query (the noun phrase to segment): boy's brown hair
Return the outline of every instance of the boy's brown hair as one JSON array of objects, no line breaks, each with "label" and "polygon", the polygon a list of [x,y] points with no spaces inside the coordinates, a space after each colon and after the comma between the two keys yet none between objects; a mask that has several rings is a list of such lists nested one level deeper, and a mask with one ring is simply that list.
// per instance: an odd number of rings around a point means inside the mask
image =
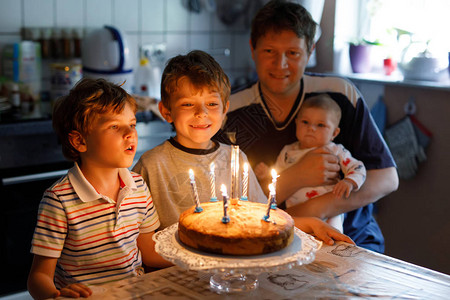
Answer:
[{"label": "boy's brown hair", "polygon": [[340,107],[328,94],[324,93],[322,94],[318,94],[314,96],[305,99],[302,104],[297,115],[298,116],[302,111],[303,110],[307,108],[319,108],[332,113],[334,115],[335,119],[335,124],[338,128],[341,117],[342,112]]},{"label": "boy's brown hair", "polygon": [[253,18],[251,26],[251,43],[253,48],[255,50],[258,39],[263,36],[272,31],[276,33],[285,30],[289,30],[294,32],[298,38],[302,38],[305,40],[309,54],[312,52],[317,24],[313,19],[309,12],[302,6],[296,3],[279,0],[272,0],[262,7]]},{"label": "boy's brown hair", "polygon": [[187,77],[195,88],[199,90],[203,88],[209,88],[211,92],[219,92],[225,108],[230,96],[231,89],[229,79],[219,64],[215,61],[213,57],[205,52],[198,50],[194,50],[185,55],[179,55],[169,60],[162,74],[161,89],[161,100],[163,105],[170,111],[170,94],[177,90],[179,80],[185,77]]},{"label": "boy's brown hair", "polygon": [[137,109],[137,105],[134,98],[129,95],[121,86],[111,83],[103,79],[92,79],[84,78],[78,82],[69,94],[58,99],[53,108],[53,127],[62,145],[62,151],[64,156],[69,160],[80,163],[80,154],[72,145],[68,136],[73,132],[79,132],[84,138],[88,135],[92,129],[91,125],[96,118],[100,115],[108,112],[119,113],[123,111],[126,103],[130,104],[131,107],[136,114]]}]

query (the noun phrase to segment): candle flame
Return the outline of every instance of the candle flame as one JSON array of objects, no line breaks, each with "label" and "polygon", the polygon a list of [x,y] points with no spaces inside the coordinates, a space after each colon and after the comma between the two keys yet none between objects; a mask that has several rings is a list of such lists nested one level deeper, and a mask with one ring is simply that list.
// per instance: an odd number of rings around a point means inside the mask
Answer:
[{"label": "candle flame", "polygon": [[189,176],[191,181],[194,181],[194,173],[192,169],[189,169]]},{"label": "candle flame", "polygon": [[215,172],[215,165],[213,161],[210,165],[210,172],[213,173]]},{"label": "candle flame", "polygon": [[269,190],[271,195],[275,195],[275,188],[273,184],[271,182],[268,187],[269,187]]},{"label": "candle flame", "polygon": [[246,173],[248,173],[249,166],[248,168],[248,163],[244,163],[244,167],[243,165],[244,171]]},{"label": "candle flame", "polygon": [[225,185],[226,184],[221,184],[221,188],[220,189],[222,193],[222,196],[227,196],[227,189]]},{"label": "candle flame", "polygon": [[274,170],[276,169],[272,169],[271,172],[272,179],[274,179],[275,180],[278,176],[276,171]]}]

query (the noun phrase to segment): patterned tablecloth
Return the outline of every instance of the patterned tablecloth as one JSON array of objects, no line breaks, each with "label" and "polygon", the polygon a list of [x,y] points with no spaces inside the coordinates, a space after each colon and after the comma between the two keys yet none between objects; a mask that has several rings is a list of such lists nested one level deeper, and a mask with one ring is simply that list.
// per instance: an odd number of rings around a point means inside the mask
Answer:
[{"label": "patterned tablecloth", "polygon": [[176,266],[149,273],[144,275],[100,286],[93,287],[93,294],[89,299],[189,299],[313,299],[323,298],[331,299],[366,298],[399,299],[450,299],[450,276],[383,255],[378,254],[361,248],[343,243],[338,243],[333,246],[323,246],[316,254],[316,259],[309,264],[271,273],[263,273],[258,276],[259,287],[253,291],[242,294],[217,294],[210,290],[209,284],[210,274],[186,270]]}]

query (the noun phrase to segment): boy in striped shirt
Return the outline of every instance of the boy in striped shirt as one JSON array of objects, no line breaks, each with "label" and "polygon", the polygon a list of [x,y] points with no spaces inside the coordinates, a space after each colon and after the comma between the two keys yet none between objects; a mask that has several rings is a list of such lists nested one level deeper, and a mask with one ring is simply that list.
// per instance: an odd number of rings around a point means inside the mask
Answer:
[{"label": "boy in striped shirt", "polygon": [[141,176],[128,170],[132,164],[138,142],[135,113],[137,108],[135,100],[119,86],[100,79],[83,79],[72,89],[68,95],[58,100],[54,108],[53,119],[53,126],[62,144],[62,151],[67,159],[74,161],[74,167],[45,192],[39,207],[37,226],[33,237],[31,251],[34,257],[28,280],[28,290],[35,299],[42,299],[59,296],[74,297],[87,297],[93,293],[88,286],[139,275],[143,273],[142,263],[162,267],[170,265],[155,253],[152,237],[160,222],[147,186]]}]

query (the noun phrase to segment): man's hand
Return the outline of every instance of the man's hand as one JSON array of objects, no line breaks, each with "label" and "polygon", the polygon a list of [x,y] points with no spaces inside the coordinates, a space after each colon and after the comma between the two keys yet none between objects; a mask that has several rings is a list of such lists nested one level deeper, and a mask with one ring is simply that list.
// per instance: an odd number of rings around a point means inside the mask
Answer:
[{"label": "man's hand", "polygon": [[335,241],[343,241],[351,244],[355,244],[351,238],[346,235],[341,233],[330,225],[317,218],[313,217],[294,217],[295,226],[303,231],[312,235],[329,245],[333,245]]},{"label": "man's hand", "polygon": [[314,186],[335,184],[339,178],[339,173],[340,169],[338,157],[331,153],[328,148],[325,146],[309,151],[297,164],[297,170],[307,174],[308,181],[303,185],[308,186]]},{"label": "man's hand", "polygon": [[253,170],[255,174],[255,175],[259,181],[266,179],[270,177],[270,169],[265,163],[261,162],[257,164]]},{"label": "man's hand", "polygon": [[[338,158],[325,147],[321,147],[310,151],[299,161],[292,166],[280,173],[277,183],[277,203],[279,204],[283,202],[299,189],[306,187],[335,184],[338,180],[340,167],[338,163]],[[267,184],[265,181],[260,181],[263,190]]]}]

